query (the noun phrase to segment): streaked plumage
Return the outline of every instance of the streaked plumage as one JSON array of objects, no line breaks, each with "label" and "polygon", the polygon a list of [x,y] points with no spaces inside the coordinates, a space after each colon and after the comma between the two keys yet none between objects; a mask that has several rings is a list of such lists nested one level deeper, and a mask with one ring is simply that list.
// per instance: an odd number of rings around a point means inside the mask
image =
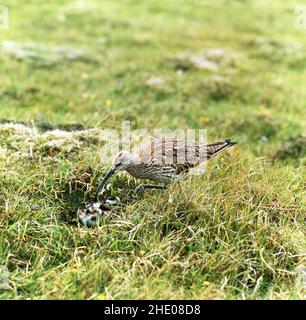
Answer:
[{"label": "streaked plumage", "polygon": [[[187,142],[180,140],[169,138],[162,138],[140,144],[132,153],[121,151],[114,160],[111,168],[98,187],[97,195],[103,187],[108,179],[115,173],[119,171],[126,171],[132,176],[139,179],[146,179],[154,181],[162,182],[166,184],[179,180],[191,169],[205,161],[211,159],[222,151],[236,144],[236,143],[229,140],[207,144],[200,144],[193,142]],[[159,186],[146,186],[149,187],[161,187]]]},{"label": "streaked plumage", "polygon": [[160,182],[167,184],[180,179],[183,176],[191,169],[205,161],[210,159],[222,151],[236,144],[236,143],[229,140],[207,144],[200,144],[169,138],[162,138],[140,144],[132,153],[121,151],[117,156],[114,161],[111,169],[104,178],[98,188],[98,192],[102,189],[109,177],[118,171],[126,171],[133,177],[141,179],[147,179]]},{"label": "streaked plumage", "polygon": [[225,142],[220,142],[204,145],[205,144],[200,145],[193,142],[189,142],[168,138],[158,139],[146,143],[140,144],[132,154],[135,156],[138,161],[131,161],[130,165],[125,170],[135,178],[147,179],[155,181],[170,182],[177,179],[181,174],[186,173],[192,168],[213,157],[226,148],[231,146],[235,143],[229,141]]}]

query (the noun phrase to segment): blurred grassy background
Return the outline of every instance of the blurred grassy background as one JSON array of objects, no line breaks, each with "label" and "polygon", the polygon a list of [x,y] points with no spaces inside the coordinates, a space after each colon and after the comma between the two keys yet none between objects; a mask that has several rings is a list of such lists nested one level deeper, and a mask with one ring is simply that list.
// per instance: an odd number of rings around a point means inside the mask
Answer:
[{"label": "blurred grassy background", "polygon": [[[50,1],[46,4],[37,1],[5,0],[10,15],[9,30],[0,30],[0,152],[1,181],[0,206],[0,264],[9,266],[11,289],[0,291],[2,298],[95,298],[100,295],[111,298],[301,298],[304,293],[295,284],[298,267],[305,265],[305,205],[303,188],[305,157],[305,110],[306,30],[295,29],[295,8],[299,1],[228,1],[134,0],[106,1]],[[209,141],[230,138],[239,141],[239,148],[213,161],[206,176],[185,182],[185,192],[178,192],[175,187],[165,192],[163,198],[153,192],[137,202],[129,202],[111,219],[105,219],[97,229],[87,230],[78,225],[73,214],[93,190],[101,173],[98,161],[99,141],[87,137],[71,152],[46,149],[46,138],[38,139],[28,157],[31,134],[7,126],[8,120],[35,124],[40,132],[58,125],[72,125],[87,128],[121,128],[122,120],[131,120],[133,128],[207,128]],[[123,187],[128,179],[131,187],[137,182],[127,177],[119,177],[115,182],[116,187]],[[168,205],[169,194],[174,198],[174,204]]]}]

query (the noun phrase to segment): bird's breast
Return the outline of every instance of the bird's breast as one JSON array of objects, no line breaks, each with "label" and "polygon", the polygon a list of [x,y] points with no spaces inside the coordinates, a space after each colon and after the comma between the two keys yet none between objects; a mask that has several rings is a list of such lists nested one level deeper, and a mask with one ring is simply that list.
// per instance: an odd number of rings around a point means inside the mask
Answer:
[{"label": "bird's breast", "polygon": [[129,167],[126,171],[132,176],[139,179],[147,179],[155,181],[168,182],[175,179],[176,178],[176,174],[175,170],[171,167],[160,166],[151,164],[140,164],[133,166]]}]

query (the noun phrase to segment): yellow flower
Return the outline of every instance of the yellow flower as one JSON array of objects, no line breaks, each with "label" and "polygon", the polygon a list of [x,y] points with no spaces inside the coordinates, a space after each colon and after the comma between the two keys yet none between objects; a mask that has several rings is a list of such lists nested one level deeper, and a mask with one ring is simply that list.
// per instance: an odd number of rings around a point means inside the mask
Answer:
[{"label": "yellow flower", "polygon": [[106,103],[107,106],[111,106],[112,104],[112,100],[110,99],[106,99],[105,103]]},{"label": "yellow flower", "polygon": [[105,300],[105,296],[101,294],[97,296],[97,300]]},{"label": "yellow flower", "polygon": [[144,256],[145,255],[145,251],[143,250],[141,250],[140,253],[141,256]]},{"label": "yellow flower", "polygon": [[207,122],[208,120],[208,118],[203,116],[202,116],[198,118],[198,123],[202,124]]}]

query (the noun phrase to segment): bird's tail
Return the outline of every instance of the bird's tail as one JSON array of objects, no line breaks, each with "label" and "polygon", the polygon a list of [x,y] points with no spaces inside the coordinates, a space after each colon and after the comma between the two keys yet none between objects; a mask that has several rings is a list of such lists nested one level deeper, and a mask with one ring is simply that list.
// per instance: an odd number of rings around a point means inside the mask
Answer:
[{"label": "bird's tail", "polygon": [[228,139],[222,142],[217,142],[210,144],[207,145],[207,159],[209,159],[215,156],[224,150],[232,146],[237,144],[237,142],[234,142]]}]

